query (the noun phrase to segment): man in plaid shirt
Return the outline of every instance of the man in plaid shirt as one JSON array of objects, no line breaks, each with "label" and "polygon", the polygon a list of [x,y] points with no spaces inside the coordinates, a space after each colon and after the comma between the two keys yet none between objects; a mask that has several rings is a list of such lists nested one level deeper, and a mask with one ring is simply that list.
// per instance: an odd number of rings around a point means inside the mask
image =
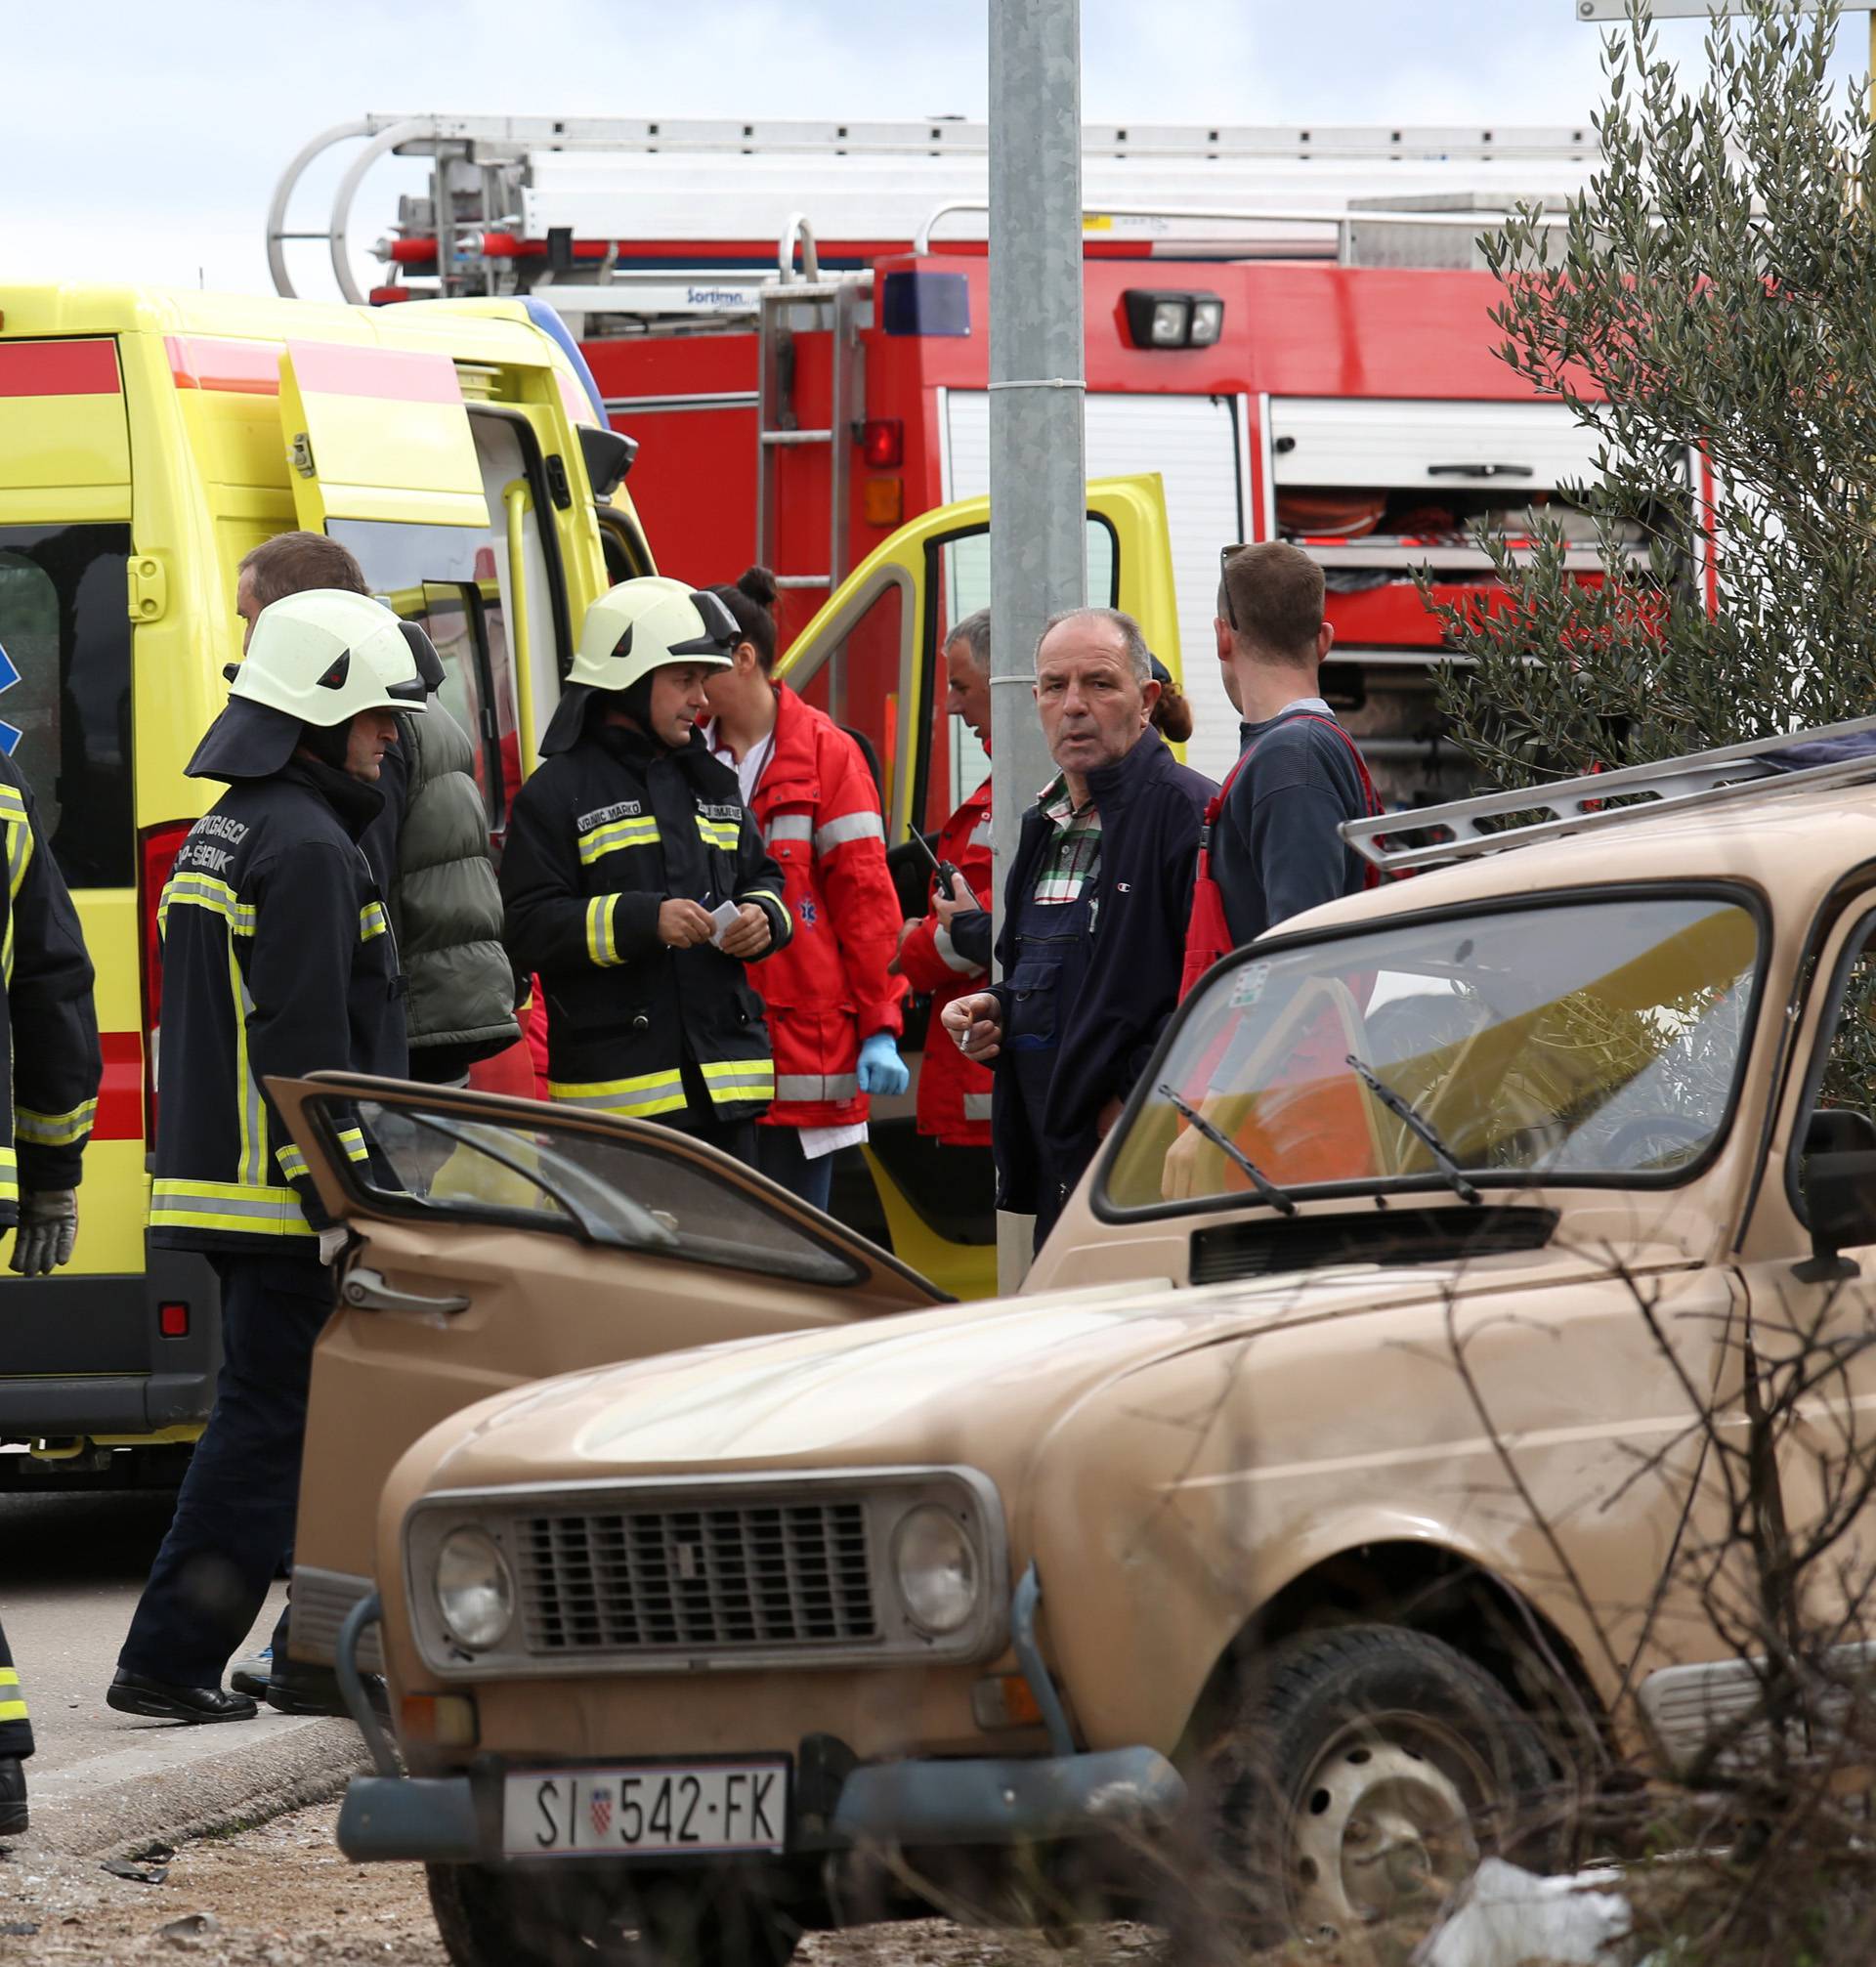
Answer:
[{"label": "man in plaid shirt", "polygon": [[1093,608],[1058,616],[1047,624],[1037,652],[1038,713],[1060,774],[1026,815],[1008,879],[998,952],[1003,982],[947,1005],[942,1021],[968,1056],[996,1063],[993,1133],[1001,1208],[1035,1214],[1039,1249],[1145,1065],[1177,997],[1202,818],[1214,785],[1178,763],[1149,722],[1160,685],[1151,678],[1152,659],[1136,621],[1116,610]]},{"label": "man in plaid shirt", "polygon": [[[1079,901],[1085,888],[1098,873],[1101,855],[1101,821],[1099,807],[1090,794],[1078,806],[1064,777],[1058,776],[1038,801],[1055,831],[1044,854],[1033,889],[1034,900],[1043,904],[1073,904]],[[1090,928],[1098,907],[1098,891],[1089,899]]]}]

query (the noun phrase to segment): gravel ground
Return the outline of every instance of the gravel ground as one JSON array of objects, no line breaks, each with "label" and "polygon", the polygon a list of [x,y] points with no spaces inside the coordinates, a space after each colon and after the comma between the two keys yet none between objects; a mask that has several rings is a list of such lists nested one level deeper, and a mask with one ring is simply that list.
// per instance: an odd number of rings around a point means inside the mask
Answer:
[{"label": "gravel ground", "polygon": [[[0,1962],[46,1967],[118,1967],[118,1963],[196,1961],[215,1967],[325,1967],[338,1962],[393,1962],[399,1967],[448,1967],[430,1913],[421,1871],[416,1865],[353,1866],[339,1855],[333,1842],[336,1803],[292,1813],[256,1827],[189,1844],[168,1860],[141,1860],[140,1869],[166,1871],[159,1884],[113,1876],[96,1860],[39,1854],[27,1840],[0,1859]],[[1101,1967],[1160,1967],[1164,1947],[1157,1934],[1118,1925],[1089,1934],[1085,1948],[1053,1951],[1037,1935],[990,1936],[935,1919],[811,1938],[796,1956],[800,1967],[1045,1967],[1045,1963],[1099,1962]]]}]

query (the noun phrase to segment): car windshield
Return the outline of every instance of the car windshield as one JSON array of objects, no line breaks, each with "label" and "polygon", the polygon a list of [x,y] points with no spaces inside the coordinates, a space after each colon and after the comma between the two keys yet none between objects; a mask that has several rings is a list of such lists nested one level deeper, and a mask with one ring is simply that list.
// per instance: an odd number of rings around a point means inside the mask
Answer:
[{"label": "car windshield", "polygon": [[1715,1143],[1727,1120],[1750,1024],[1761,935],[1751,908],[1727,895],[1627,894],[1388,924],[1262,956],[1253,948],[1212,977],[1160,1064],[1105,1173],[1106,1203],[1126,1211],[1256,1190],[1245,1161],[1277,1189],[1391,1182],[1470,1187],[1466,1175],[1531,1181],[1612,1180],[1644,1185],[1680,1179]]}]

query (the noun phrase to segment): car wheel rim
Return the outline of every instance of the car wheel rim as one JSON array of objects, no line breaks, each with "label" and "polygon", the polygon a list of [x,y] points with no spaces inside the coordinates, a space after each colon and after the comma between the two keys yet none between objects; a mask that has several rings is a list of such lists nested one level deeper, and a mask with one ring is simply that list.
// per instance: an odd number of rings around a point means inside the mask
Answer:
[{"label": "car wheel rim", "polygon": [[1368,1722],[1341,1732],[1319,1755],[1292,1807],[1289,1863],[1293,1919],[1303,1936],[1316,1938],[1434,1911],[1476,1866],[1480,1855],[1468,1794],[1475,1799],[1491,1793],[1484,1772],[1469,1745],[1419,1716]]}]

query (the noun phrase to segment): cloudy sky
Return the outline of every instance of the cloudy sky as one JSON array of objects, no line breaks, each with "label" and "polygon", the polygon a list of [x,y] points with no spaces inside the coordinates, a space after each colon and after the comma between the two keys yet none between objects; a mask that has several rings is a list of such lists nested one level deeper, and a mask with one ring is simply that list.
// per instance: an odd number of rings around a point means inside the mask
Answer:
[{"label": "cloudy sky", "polygon": [[[10,192],[0,216],[0,280],[126,278],[266,292],[263,234],[268,198],[280,169],[306,138],[338,121],[378,111],[883,118],[987,113],[985,0],[330,0],[283,7],[247,0],[0,0],[0,168]],[[1598,32],[1578,24],[1568,0],[1083,0],[1085,114],[1089,120],[1579,123],[1602,101]],[[383,166],[360,197],[358,230],[366,240],[385,228],[410,165]],[[1667,53],[1697,64],[1701,28],[1677,21],[1662,28]],[[1846,26],[1839,65],[1846,74],[1864,67],[1863,17]],[[322,212],[334,174],[307,181]]]}]

